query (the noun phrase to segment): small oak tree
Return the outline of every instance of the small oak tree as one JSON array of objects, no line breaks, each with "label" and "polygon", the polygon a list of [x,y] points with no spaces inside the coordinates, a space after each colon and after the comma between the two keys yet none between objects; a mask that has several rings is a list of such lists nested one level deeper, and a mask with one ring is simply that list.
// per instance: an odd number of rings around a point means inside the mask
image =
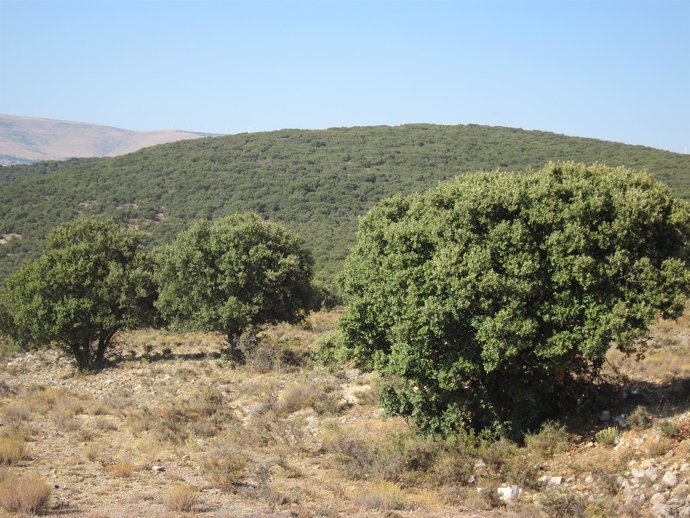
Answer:
[{"label": "small oak tree", "polygon": [[344,290],[348,306],[341,323],[340,338],[349,354],[363,366],[380,370],[384,381],[383,404],[389,412],[411,417],[423,431],[446,432],[465,427],[519,436],[559,410],[575,379],[598,373],[612,344],[624,352],[634,352],[657,317],[678,317],[690,290],[689,254],[690,240],[690,205],[673,198],[668,188],[647,175],[619,168],[561,163],[527,174],[480,174],[463,176],[420,195],[398,196],[383,202],[361,219],[356,244],[345,264]]},{"label": "small oak tree", "polygon": [[79,218],[59,226],[50,234],[45,252],[42,256],[23,265],[7,279],[2,290],[0,305],[0,322],[5,333],[25,345],[55,344],[71,354],[80,370],[101,367],[116,334],[120,331],[146,325],[153,321],[155,293],[152,272],[140,249],[141,235],[119,227],[112,221],[93,218]]},{"label": "small oak tree", "polygon": [[297,236],[279,224],[264,221],[256,214],[236,214],[211,222],[201,220],[194,223],[189,230],[180,233],[172,244],[158,250],[156,276],[161,290],[156,304],[162,314],[176,329],[210,331],[223,334],[236,355],[242,355],[236,348],[238,338],[245,330],[277,321],[295,322],[301,318],[312,302],[312,259]]}]

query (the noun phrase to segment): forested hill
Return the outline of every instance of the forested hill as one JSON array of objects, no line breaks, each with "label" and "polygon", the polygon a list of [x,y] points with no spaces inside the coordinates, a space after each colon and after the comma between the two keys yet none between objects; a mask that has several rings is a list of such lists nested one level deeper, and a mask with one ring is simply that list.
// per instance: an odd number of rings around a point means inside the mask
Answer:
[{"label": "forested hill", "polygon": [[666,182],[680,198],[690,199],[690,156],[649,148],[535,131],[473,125],[459,126],[408,125],[397,127],[361,127],[313,131],[289,130],[193,140],[157,146],[119,157],[82,161],[50,167],[40,164],[0,168],[0,234],[14,238],[0,245],[0,280],[21,262],[39,252],[46,234],[56,224],[80,214],[106,214],[151,233],[153,243],[167,241],[197,217],[213,218],[240,211],[256,211],[301,233],[314,254],[318,279],[331,282],[354,238],[357,217],[382,198],[398,193],[418,191],[458,174],[483,170],[522,170],[554,160],[573,160],[588,163],[598,162],[649,170],[655,177]]}]

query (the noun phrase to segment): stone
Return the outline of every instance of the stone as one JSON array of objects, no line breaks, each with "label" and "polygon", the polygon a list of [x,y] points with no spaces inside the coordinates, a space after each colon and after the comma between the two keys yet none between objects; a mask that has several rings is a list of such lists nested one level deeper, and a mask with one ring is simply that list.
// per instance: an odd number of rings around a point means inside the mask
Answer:
[{"label": "stone", "polygon": [[645,478],[645,470],[641,468],[637,468],[632,470],[631,473],[634,477],[640,479]]},{"label": "stone", "polygon": [[653,505],[663,504],[666,502],[666,498],[664,494],[662,493],[655,493],[650,499],[650,504]]},{"label": "stone", "polygon": [[654,466],[650,466],[650,467],[646,469],[645,474],[646,478],[650,480],[651,482],[655,482],[658,478],[660,474],[659,469]]},{"label": "stone", "polygon": [[611,419],[611,415],[609,410],[605,410],[600,413],[599,418],[602,421],[608,421]]},{"label": "stone", "polygon": [[166,469],[162,466],[159,465],[155,465],[151,467],[151,471],[156,472],[164,472],[165,470]]},{"label": "stone", "polygon": [[593,475],[589,474],[585,477],[585,483],[590,484],[591,484],[594,482],[594,478]]},{"label": "stone", "polygon": [[672,494],[675,495],[687,495],[690,491],[690,486],[686,483],[682,483],[680,484],[679,484],[673,489]]},{"label": "stone", "polygon": [[675,486],[678,482],[678,478],[676,473],[674,471],[670,470],[663,475],[662,479],[662,483],[667,487],[671,487]]},{"label": "stone", "polygon": [[499,487],[497,490],[500,499],[505,502],[513,502],[518,500],[523,490],[517,485],[506,487]]},{"label": "stone", "polygon": [[670,498],[666,501],[666,505],[673,508],[677,508],[683,506],[685,502],[685,499],[680,497],[675,496]]}]

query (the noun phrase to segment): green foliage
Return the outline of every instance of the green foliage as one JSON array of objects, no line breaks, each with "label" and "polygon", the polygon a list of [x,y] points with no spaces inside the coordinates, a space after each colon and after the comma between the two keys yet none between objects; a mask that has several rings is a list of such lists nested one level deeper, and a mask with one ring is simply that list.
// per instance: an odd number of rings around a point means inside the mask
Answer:
[{"label": "green foliage", "polygon": [[0,298],[0,324],[7,335],[24,344],[44,345],[52,342],[72,355],[80,369],[100,367],[117,331],[149,324],[154,319],[153,303],[155,292],[150,265],[140,251],[141,239],[136,233],[120,228],[111,221],[91,218],[79,218],[55,229],[49,237],[46,251],[40,258],[27,262],[7,280]]},{"label": "green foliage", "polygon": [[316,279],[333,288],[334,280],[354,239],[357,217],[381,200],[397,193],[409,194],[422,191],[459,174],[481,170],[525,170],[531,167],[542,167],[548,160],[576,160],[589,163],[596,161],[652,171],[657,178],[668,183],[676,196],[690,200],[690,156],[642,147],[517,129],[473,125],[457,126],[407,125],[396,127],[342,128],[316,131],[288,130],[203,139],[152,147],[122,157],[46,163],[0,168],[0,233],[13,233],[23,236],[0,246],[0,281],[25,260],[40,254],[48,231],[58,223],[73,219],[77,214],[103,215],[151,234],[153,244],[168,243],[197,218],[212,219],[244,211],[257,212],[268,219],[281,222],[305,238],[306,245],[314,254]]},{"label": "green foliage", "polygon": [[533,452],[541,459],[548,459],[557,454],[569,451],[570,447],[570,441],[565,426],[550,422],[545,422],[538,433],[525,435],[525,443],[528,449]]},{"label": "green foliage", "polygon": [[617,427],[609,427],[598,431],[595,435],[595,439],[597,443],[603,445],[612,446],[616,444],[619,440],[619,435]]},{"label": "green foliage", "polygon": [[634,351],[638,340],[659,316],[678,317],[690,289],[688,250],[690,243],[690,205],[674,199],[667,187],[642,174],[619,168],[560,163],[526,175],[502,173],[463,176],[421,195],[397,196],[383,202],[360,220],[358,239],[346,263],[343,277],[348,306],[341,322],[345,342],[361,366],[379,369],[385,382],[382,403],[389,413],[407,415],[425,432],[447,432],[467,426],[515,436],[537,427],[544,419],[556,414],[569,398],[573,377],[596,374],[612,341],[622,351]]},{"label": "green foliage", "polygon": [[316,361],[322,365],[332,367],[340,368],[351,360],[352,355],[350,350],[345,343],[343,335],[340,331],[334,331],[324,335],[316,341],[315,345],[317,352]]},{"label": "green foliage", "polygon": [[221,332],[231,344],[248,328],[279,321],[297,322],[311,306],[313,298],[311,286],[312,260],[297,236],[280,225],[263,221],[260,216],[253,214],[239,214],[212,221],[198,220],[190,229],[179,234],[173,244],[164,247],[157,252],[156,278],[160,286],[160,294],[156,304],[164,318],[168,319],[176,329]]},{"label": "green foliage", "polygon": [[653,420],[651,415],[645,407],[639,404],[635,409],[626,419],[626,424],[630,427],[636,429],[643,429],[648,427],[652,424]]}]

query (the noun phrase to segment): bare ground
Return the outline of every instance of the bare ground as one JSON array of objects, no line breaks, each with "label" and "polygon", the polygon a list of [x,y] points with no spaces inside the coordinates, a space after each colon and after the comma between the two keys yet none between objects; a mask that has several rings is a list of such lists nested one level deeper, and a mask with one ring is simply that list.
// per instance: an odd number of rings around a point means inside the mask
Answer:
[{"label": "bare ground", "polygon": [[[256,346],[246,366],[235,367],[218,353],[223,345],[216,336],[198,334],[178,335],[149,331],[126,334],[120,340],[119,355],[107,369],[95,374],[78,374],[68,359],[51,350],[6,355],[0,367],[0,458],[6,441],[24,444],[22,455],[0,467],[0,482],[38,474],[52,489],[44,515],[69,517],[192,516],[214,517],[311,516],[449,517],[534,516],[686,516],[690,516],[690,401],[690,333],[687,315],[676,323],[661,322],[645,359],[640,362],[611,353],[610,363],[615,382],[610,401],[603,403],[613,419],[641,407],[636,426],[618,424],[618,446],[595,440],[595,433],[616,423],[578,416],[568,421],[569,440],[552,433],[521,447],[504,442],[473,449],[438,444],[415,435],[404,419],[384,417],[377,403],[377,376],[346,368],[331,372],[314,364],[308,354],[317,338],[334,327],[338,312],[311,315],[306,325],[273,327]],[[496,496],[498,486],[516,484],[524,491],[516,502],[504,503]],[[636,476],[653,467],[659,477]],[[675,476],[672,486],[661,482],[668,472]]]}]

